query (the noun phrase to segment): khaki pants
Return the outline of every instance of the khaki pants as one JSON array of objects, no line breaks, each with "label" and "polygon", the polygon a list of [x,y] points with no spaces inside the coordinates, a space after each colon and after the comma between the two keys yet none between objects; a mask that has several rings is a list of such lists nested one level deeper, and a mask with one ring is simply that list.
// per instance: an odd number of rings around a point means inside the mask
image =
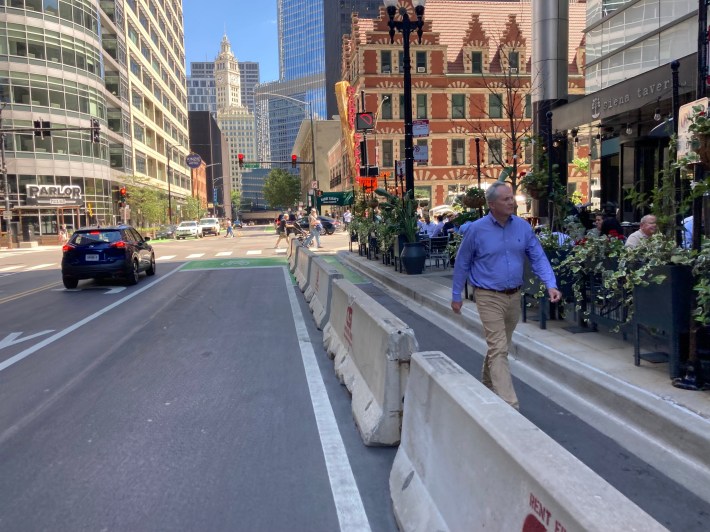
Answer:
[{"label": "khaki pants", "polygon": [[480,289],[475,289],[475,299],[485,334],[488,350],[483,363],[481,382],[514,408],[519,409],[519,403],[513,386],[509,367],[508,354],[512,339],[512,335],[520,316],[520,293],[506,294]]}]

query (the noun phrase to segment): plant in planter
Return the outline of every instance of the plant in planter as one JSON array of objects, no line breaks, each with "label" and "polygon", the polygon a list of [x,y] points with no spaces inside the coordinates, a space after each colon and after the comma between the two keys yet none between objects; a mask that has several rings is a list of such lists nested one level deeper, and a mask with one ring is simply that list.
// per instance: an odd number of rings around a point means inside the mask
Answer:
[{"label": "plant in planter", "polygon": [[547,190],[549,179],[547,172],[543,169],[539,170],[530,170],[520,180],[519,184],[532,199],[539,199],[547,196]]},{"label": "plant in planter", "polygon": [[393,219],[393,224],[397,234],[403,235],[406,240],[401,255],[401,260],[404,267],[408,274],[419,274],[423,272],[426,256],[426,252],[423,246],[417,239],[416,201],[410,192],[405,194],[401,199],[393,195],[382,189],[377,189],[375,193],[386,198],[388,202],[383,205],[383,209],[392,210]]},{"label": "plant in planter", "polygon": [[479,208],[485,206],[486,202],[485,192],[483,189],[476,187],[470,187],[462,197],[461,201],[463,205],[469,208]]},{"label": "plant in planter", "polygon": [[694,320],[702,326],[710,326],[710,240],[706,240],[703,245],[700,252],[695,259],[693,269],[693,274],[695,278],[695,284],[693,289],[696,293],[696,304],[693,313]]}]

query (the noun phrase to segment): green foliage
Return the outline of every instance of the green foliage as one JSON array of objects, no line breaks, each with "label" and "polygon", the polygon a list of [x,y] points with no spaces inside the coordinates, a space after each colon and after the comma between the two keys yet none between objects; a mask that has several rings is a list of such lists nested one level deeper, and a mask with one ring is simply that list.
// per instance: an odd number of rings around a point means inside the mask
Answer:
[{"label": "green foliage", "polygon": [[182,210],[183,218],[187,220],[197,220],[201,217],[204,212],[204,207],[202,203],[199,198],[193,197],[192,196],[187,198],[186,202]]},{"label": "green foliage", "polygon": [[[238,190],[232,189],[230,192],[231,212],[230,210],[232,216],[236,216],[239,210],[241,202],[241,192]],[[225,213],[227,210],[225,207]]]},{"label": "green foliage", "polygon": [[696,293],[696,307],[693,314],[695,321],[702,325],[710,325],[710,240],[706,240],[695,260],[693,271],[696,282],[694,289]]},{"label": "green foliage", "polygon": [[391,211],[391,222],[397,234],[403,234],[409,243],[416,242],[417,230],[416,203],[411,192],[406,193],[402,198],[393,195],[383,189],[375,189],[375,194],[386,198],[386,202],[380,204],[382,211]]},{"label": "green foliage", "polygon": [[[146,226],[158,225],[166,221],[168,204],[167,199],[167,195],[159,189],[148,185],[148,179],[140,179],[133,176],[127,176],[123,179],[126,183],[126,190],[128,197],[127,203],[131,206],[131,216],[137,220],[137,225]],[[175,198],[173,198],[173,208],[175,205]]]},{"label": "green foliage", "polygon": [[263,192],[265,201],[272,207],[277,207],[286,208],[295,206],[300,194],[300,181],[299,177],[291,174],[282,169],[273,169],[269,174],[264,183]]},{"label": "green foliage", "polygon": [[589,171],[589,157],[579,158],[575,157],[572,164],[580,171],[586,173]]}]

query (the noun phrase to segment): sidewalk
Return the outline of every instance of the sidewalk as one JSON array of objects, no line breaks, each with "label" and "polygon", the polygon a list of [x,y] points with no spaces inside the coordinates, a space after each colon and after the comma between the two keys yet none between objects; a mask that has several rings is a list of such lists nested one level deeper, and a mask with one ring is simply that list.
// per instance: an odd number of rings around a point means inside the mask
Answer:
[{"label": "sidewalk", "polygon": [[[591,332],[574,334],[562,329],[570,323],[552,320],[548,321],[546,330],[541,330],[537,322],[530,321],[531,312],[526,323],[519,323],[513,339],[514,346],[511,355],[511,369],[516,376],[567,409],[706,501],[710,501],[710,392],[692,392],[674,388],[670,382],[667,363],[654,364],[642,361],[640,368],[633,365],[633,345],[612,334]],[[466,300],[461,317],[454,315],[450,309],[452,268],[428,268],[423,275],[410,276],[396,272],[394,268],[347,251],[337,253],[343,262],[363,275],[440,316],[445,316],[476,335],[480,341],[473,348],[485,353],[482,330],[475,303]]]}]

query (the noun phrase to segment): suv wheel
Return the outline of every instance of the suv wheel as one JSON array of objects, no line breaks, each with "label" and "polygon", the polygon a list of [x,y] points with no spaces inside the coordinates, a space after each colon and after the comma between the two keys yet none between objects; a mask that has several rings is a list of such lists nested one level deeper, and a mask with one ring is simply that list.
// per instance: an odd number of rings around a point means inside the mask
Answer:
[{"label": "suv wheel", "polygon": [[146,271],[146,276],[151,276],[155,275],[156,271],[156,265],[155,256],[151,254],[151,260],[150,265]]},{"label": "suv wheel", "polygon": [[78,285],[78,279],[70,277],[64,276],[62,277],[63,285],[68,289],[75,289]]},{"label": "suv wheel", "polygon": [[138,261],[134,259],[132,262],[132,266],[130,271],[128,272],[127,279],[127,284],[132,286],[137,284],[139,280],[139,266]]}]

